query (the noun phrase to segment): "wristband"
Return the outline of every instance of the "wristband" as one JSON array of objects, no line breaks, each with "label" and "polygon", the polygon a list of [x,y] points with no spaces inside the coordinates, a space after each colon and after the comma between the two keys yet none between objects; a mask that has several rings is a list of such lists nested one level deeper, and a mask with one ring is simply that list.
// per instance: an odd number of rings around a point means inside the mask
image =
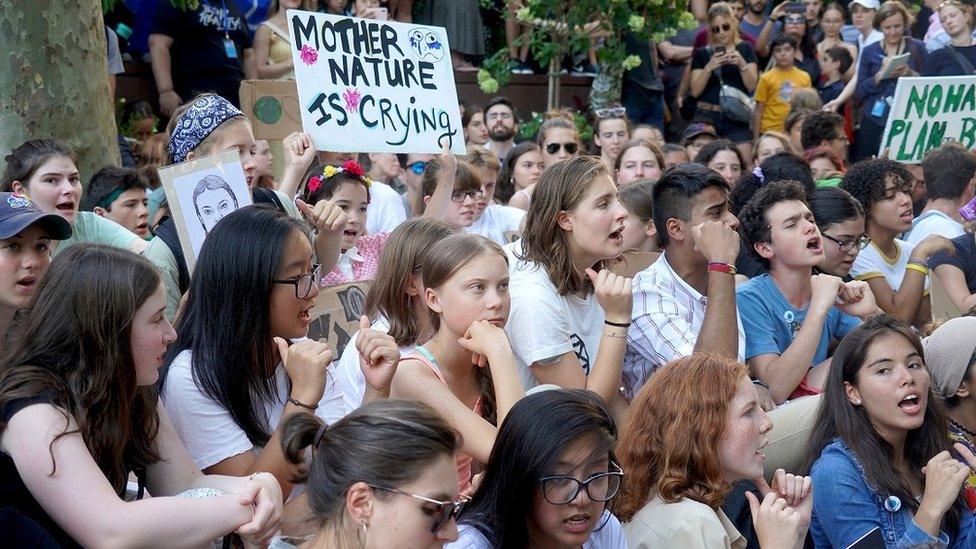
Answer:
[{"label": "wristband", "polygon": [[313,412],[317,411],[317,407],[303,403],[293,398],[289,397],[288,402],[297,406],[304,408]]},{"label": "wristband", "polygon": [[906,265],[906,270],[912,270],[920,273],[924,276],[928,276],[930,270],[925,266],[919,265],[911,262]]},{"label": "wristband", "polygon": [[771,387],[765,382],[760,379],[753,379],[751,380],[754,385],[757,385],[766,388],[768,391]]},{"label": "wristband", "polygon": [[624,323],[617,323],[606,320],[605,319],[604,324],[615,327],[624,328],[628,328],[631,324],[630,322]]},{"label": "wristband", "polygon": [[737,272],[734,266],[730,264],[722,262],[708,262],[708,271],[720,272],[735,275]]}]

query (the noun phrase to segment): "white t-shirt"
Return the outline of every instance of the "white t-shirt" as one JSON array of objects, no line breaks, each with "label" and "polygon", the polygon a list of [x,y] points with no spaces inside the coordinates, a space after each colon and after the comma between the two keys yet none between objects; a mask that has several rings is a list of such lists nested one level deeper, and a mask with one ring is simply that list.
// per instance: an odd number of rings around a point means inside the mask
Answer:
[{"label": "white t-shirt", "polygon": [[494,204],[489,204],[480,218],[464,230],[469,233],[484,236],[503,246],[512,241],[505,233],[517,233],[521,231],[522,225],[526,212],[518,208]]},{"label": "white t-shirt", "polygon": [[[601,523],[603,527],[598,526],[583,545],[583,549],[627,549],[628,545],[621,525],[616,517],[608,511],[604,511]],[[458,526],[458,537],[457,541],[445,545],[445,549],[493,549],[488,539],[475,527],[467,524],[463,524]]]},{"label": "white t-shirt", "polygon": [[573,295],[560,296],[544,267],[517,258],[515,252],[521,252],[520,240],[504,247],[509,259],[511,310],[505,329],[512,347],[524,387],[528,389],[538,384],[529,367],[534,363],[559,357],[574,350],[587,376],[596,358],[603,329],[605,314],[593,293],[584,298]]},{"label": "white t-shirt", "polygon": [[958,222],[943,212],[935,210],[929,210],[914,219],[912,229],[905,236],[905,240],[914,247],[923,239],[932,234],[937,234],[950,239],[961,235],[965,233],[963,225]]},{"label": "white t-shirt", "polygon": [[369,188],[370,202],[367,207],[367,221],[366,226],[368,234],[376,234],[384,232],[391,232],[401,223],[406,220],[407,216],[402,197],[388,184],[377,181],[373,181]]},{"label": "white t-shirt", "polygon": [[[335,393],[339,395],[338,400],[333,397],[320,406],[320,410],[324,410],[324,418],[328,424],[332,424],[360,406],[364,397],[366,382],[360,365],[359,354],[356,347],[359,333],[357,330],[351,337],[339,359],[330,364],[330,377],[327,383],[326,393],[333,394],[328,387],[333,385]],[[372,324],[370,328],[387,333],[390,328],[388,320],[381,315]],[[408,356],[414,352],[415,345],[399,347],[401,358]]]},{"label": "white t-shirt", "polygon": [[[883,276],[893,291],[897,292],[905,275],[907,264],[914,246],[903,240],[895,239],[895,243],[898,247],[898,254],[893,258],[888,258],[882,254],[874,242],[859,253],[852,266],[850,273],[855,279],[864,281]],[[929,278],[926,276],[925,288],[928,289],[930,285]]]},{"label": "white t-shirt", "polygon": [[[191,350],[184,350],[174,359],[169,368],[161,396],[166,406],[167,412],[179,436],[198,469],[202,470],[226,459],[256,448],[246,434],[236,423],[228,410],[205,394],[194,382],[192,374]],[[283,366],[279,364],[275,372],[278,391],[277,398],[270,404],[265,406],[266,428],[269,432],[274,431],[280,421],[288,398],[289,380]],[[315,415],[324,417],[321,401]]]}]

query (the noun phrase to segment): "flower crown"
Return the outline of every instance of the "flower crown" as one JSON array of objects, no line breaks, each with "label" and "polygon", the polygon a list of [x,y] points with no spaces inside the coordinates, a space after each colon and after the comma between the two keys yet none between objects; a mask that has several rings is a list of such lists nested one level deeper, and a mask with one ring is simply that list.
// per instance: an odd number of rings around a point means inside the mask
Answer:
[{"label": "flower crown", "polygon": [[325,166],[321,176],[316,175],[309,178],[307,188],[310,193],[316,192],[324,181],[335,176],[340,173],[346,173],[360,179],[368,189],[371,185],[372,181],[365,173],[365,171],[359,163],[353,160],[350,160],[344,163],[342,167],[337,167],[330,165]]}]

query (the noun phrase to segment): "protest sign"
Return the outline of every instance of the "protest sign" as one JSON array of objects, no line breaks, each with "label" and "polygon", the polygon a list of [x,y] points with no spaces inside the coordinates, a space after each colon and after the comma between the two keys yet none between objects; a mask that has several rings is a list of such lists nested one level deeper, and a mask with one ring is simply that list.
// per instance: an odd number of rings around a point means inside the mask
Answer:
[{"label": "protest sign", "polygon": [[334,358],[338,359],[354,333],[359,329],[358,325],[360,318],[364,313],[366,293],[371,281],[361,281],[332,286],[322,289],[317,297],[315,306],[310,313],[312,320],[309,330],[308,337],[328,344],[334,354]]},{"label": "protest sign", "polygon": [[882,155],[888,149],[888,158],[910,165],[920,163],[927,151],[937,148],[947,141],[956,141],[969,150],[976,144],[976,76],[956,76],[952,77],[905,77],[899,78],[878,155]]},{"label": "protest sign", "polygon": [[445,144],[456,154],[464,154],[465,150],[453,71],[446,32],[444,28],[330,15],[288,9],[287,14],[303,128],[312,136],[316,149],[339,152],[438,153]]},{"label": "protest sign", "polygon": [[294,80],[246,80],[241,83],[239,92],[242,110],[251,122],[255,139],[282,140],[293,132],[302,132],[302,123],[298,99],[297,87]]},{"label": "protest sign", "polygon": [[174,221],[189,271],[193,270],[196,258],[207,235],[221,218],[240,208],[252,204],[252,199],[248,188],[239,153],[233,149],[158,169],[159,174],[170,211]]}]

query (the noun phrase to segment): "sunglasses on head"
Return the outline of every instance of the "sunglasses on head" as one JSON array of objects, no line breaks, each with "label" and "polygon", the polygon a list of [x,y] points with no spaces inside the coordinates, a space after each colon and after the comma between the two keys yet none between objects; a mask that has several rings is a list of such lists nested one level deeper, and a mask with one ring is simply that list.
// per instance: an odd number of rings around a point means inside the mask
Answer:
[{"label": "sunglasses on head", "polygon": [[786,24],[802,24],[806,22],[805,16],[797,14],[793,14],[784,18]]},{"label": "sunglasses on head", "polygon": [[626,113],[626,108],[621,106],[617,107],[611,107],[594,110],[595,117],[602,119],[623,117]]},{"label": "sunglasses on head", "polygon": [[406,166],[416,175],[421,175],[424,173],[428,163],[424,161],[417,161]]},{"label": "sunglasses on head", "polygon": [[712,26],[710,31],[714,34],[721,32],[726,32],[731,30],[731,24],[727,23],[718,26]]},{"label": "sunglasses on head", "polygon": [[549,143],[546,147],[546,152],[551,155],[557,153],[562,147],[568,154],[576,154],[579,148],[578,144],[574,142],[567,143]]}]

